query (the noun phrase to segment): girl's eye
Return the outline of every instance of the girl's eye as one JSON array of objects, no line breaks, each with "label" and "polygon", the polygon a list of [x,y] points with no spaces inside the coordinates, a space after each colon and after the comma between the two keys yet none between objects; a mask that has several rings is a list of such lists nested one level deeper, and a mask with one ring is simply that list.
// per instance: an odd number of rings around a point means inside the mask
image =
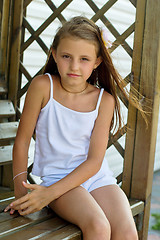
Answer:
[{"label": "girl's eye", "polygon": [[64,55],[61,57],[65,58],[69,58],[69,55]]},{"label": "girl's eye", "polygon": [[90,61],[88,59],[84,57],[85,58],[80,59],[83,61]]}]

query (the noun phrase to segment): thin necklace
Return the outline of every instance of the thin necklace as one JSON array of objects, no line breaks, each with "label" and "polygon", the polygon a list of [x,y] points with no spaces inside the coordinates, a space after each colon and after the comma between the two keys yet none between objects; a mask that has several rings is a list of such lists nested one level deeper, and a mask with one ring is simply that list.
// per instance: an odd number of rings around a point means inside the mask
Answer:
[{"label": "thin necklace", "polygon": [[89,84],[88,83],[87,81],[85,88],[82,90],[77,92],[73,92],[66,89],[62,84],[61,79],[60,81],[61,87],[67,92],[72,93],[76,93],[74,94],[79,93],[80,93],[84,92],[87,88]]}]

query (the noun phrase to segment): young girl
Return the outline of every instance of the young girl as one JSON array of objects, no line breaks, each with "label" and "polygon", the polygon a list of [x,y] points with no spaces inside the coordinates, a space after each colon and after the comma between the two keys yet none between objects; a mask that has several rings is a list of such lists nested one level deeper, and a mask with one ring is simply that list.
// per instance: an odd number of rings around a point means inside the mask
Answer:
[{"label": "young girl", "polygon": [[[110,240],[122,239],[137,240],[138,238],[136,229],[128,201],[125,195],[118,185],[109,168],[106,160],[104,157],[107,146],[109,131],[113,128],[115,114],[120,129],[121,119],[118,98],[116,94],[116,85],[127,98],[127,95],[123,89],[122,82],[112,63],[110,56],[104,42],[100,28],[91,21],[83,17],[74,17],[59,29],[54,39],[44,71],[44,75],[38,76],[33,80],[28,90],[23,111],[16,138],[13,151],[13,169],[16,201],[10,204],[5,210],[13,214],[16,209],[22,215],[29,214],[39,210],[48,205],[60,216],[74,224],[78,225],[82,231],[84,240]],[[32,173],[42,178],[42,185],[30,184],[27,183],[27,168],[28,150],[31,138],[36,126],[36,141],[35,158]],[[32,190],[31,193],[27,194],[28,189]]]}]

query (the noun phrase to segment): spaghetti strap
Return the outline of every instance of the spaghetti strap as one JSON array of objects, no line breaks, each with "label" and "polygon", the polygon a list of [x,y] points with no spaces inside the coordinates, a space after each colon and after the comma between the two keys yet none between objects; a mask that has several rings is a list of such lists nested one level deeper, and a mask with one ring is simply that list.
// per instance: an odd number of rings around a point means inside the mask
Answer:
[{"label": "spaghetti strap", "polygon": [[53,80],[50,74],[49,73],[45,73],[46,76],[47,74],[50,80],[50,98],[53,98]]},{"label": "spaghetti strap", "polygon": [[104,89],[103,87],[100,91],[97,103],[96,110],[98,110],[100,105],[101,100],[103,93]]}]

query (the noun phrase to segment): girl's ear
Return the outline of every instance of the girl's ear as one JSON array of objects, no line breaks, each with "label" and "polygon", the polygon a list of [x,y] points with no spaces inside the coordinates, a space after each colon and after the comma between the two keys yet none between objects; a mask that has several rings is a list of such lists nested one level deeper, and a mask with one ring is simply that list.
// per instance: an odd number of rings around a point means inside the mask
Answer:
[{"label": "girl's ear", "polygon": [[100,56],[98,57],[97,58],[94,68],[95,69],[100,65],[102,61],[102,57]]},{"label": "girl's ear", "polygon": [[52,47],[51,49],[52,55],[56,63],[56,52]]}]

